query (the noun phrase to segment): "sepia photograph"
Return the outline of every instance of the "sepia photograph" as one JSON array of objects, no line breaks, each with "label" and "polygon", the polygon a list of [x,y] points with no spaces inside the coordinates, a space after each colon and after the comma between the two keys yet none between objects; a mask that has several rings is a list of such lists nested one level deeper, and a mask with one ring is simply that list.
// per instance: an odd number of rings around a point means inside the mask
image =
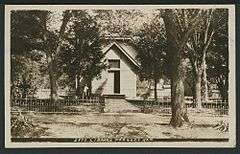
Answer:
[{"label": "sepia photograph", "polygon": [[235,64],[235,5],[118,5],[62,5],[6,5],[5,11],[5,147],[21,147],[234,147],[236,135]]}]

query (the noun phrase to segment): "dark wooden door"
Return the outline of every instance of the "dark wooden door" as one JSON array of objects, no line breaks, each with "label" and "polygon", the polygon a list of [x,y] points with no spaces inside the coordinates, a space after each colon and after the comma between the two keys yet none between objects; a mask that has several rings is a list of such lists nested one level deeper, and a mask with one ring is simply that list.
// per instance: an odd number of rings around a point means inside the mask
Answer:
[{"label": "dark wooden door", "polygon": [[120,71],[114,71],[114,93],[120,93]]}]

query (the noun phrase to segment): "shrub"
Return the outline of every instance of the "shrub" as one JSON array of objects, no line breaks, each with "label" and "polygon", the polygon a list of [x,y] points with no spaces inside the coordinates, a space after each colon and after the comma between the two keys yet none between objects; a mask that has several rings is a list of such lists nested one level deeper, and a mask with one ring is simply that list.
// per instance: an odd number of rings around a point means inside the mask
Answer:
[{"label": "shrub", "polygon": [[11,117],[11,133],[12,137],[21,138],[30,138],[39,137],[45,133],[46,128],[41,127],[38,125],[34,125],[27,117],[23,115],[19,112],[19,114],[12,114]]}]

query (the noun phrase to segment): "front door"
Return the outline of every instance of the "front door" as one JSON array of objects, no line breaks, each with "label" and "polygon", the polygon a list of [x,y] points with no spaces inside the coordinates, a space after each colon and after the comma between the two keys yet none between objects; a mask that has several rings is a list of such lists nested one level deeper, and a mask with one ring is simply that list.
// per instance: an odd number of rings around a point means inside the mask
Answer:
[{"label": "front door", "polygon": [[114,71],[114,87],[113,85],[114,89],[114,93],[120,93],[120,71]]}]

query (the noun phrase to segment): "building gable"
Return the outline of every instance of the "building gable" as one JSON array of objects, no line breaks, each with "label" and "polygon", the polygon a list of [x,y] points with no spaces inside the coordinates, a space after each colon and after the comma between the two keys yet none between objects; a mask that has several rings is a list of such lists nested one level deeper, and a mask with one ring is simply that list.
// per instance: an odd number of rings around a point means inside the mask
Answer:
[{"label": "building gable", "polygon": [[[132,49],[134,48],[130,48],[130,46],[125,45],[122,43],[113,42],[113,43],[108,46],[104,49],[103,50],[104,54],[106,54],[107,56],[107,54],[111,49],[117,52],[117,53],[119,57],[120,58],[124,58],[129,64],[130,62],[130,66],[134,68],[134,70],[138,69],[139,68],[139,64],[136,60],[136,52]],[[130,49],[132,50],[129,50]]]}]

